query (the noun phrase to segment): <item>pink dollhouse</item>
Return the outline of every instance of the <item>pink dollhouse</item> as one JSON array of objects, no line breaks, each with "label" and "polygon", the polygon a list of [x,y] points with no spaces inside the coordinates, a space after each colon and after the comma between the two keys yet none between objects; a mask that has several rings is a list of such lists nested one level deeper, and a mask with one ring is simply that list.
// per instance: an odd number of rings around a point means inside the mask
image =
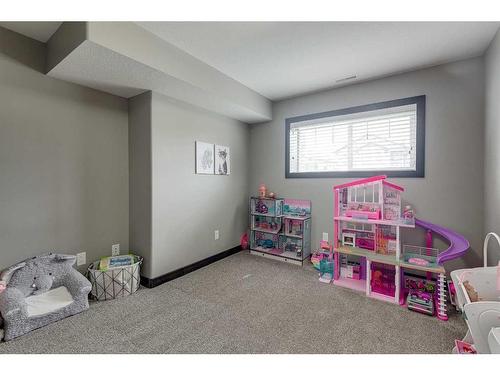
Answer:
[{"label": "pink dollhouse", "polygon": [[[334,265],[334,273],[333,284],[361,291],[370,297],[397,304],[405,305],[412,310],[436,316],[440,319],[447,320],[444,262],[463,255],[469,248],[469,242],[460,235],[448,229],[415,218],[411,206],[402,207],[402,195],[405,188],[389,182],[384,175],[362,179],[334,187],[334,241],[333,245]],[[414,229],[416,225],[427,229],[426,246],[401,245],[401,231]],[[432,233],[438,234],[450,243],[450,247],[443,251],[432,248]]]}]

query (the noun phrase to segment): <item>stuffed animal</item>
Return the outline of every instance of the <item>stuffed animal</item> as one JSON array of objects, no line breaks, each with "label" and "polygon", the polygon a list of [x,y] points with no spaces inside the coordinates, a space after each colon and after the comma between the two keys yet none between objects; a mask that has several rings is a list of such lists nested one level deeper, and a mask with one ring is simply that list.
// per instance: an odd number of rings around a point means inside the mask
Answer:
[{"label": "stuffed animal", "polygon": [[472,302],[476,302],[482,300],[480,299],[478,294],[474,287],[470,284],[468,280],[463,282],[463,286],[464,286],[468,294],[469,298],[471,301]]}]

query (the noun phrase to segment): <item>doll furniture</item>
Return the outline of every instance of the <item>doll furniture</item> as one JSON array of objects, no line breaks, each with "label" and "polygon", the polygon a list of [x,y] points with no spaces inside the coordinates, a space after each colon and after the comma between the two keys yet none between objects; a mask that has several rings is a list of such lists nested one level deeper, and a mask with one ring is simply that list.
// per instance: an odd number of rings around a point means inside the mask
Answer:
[{"label": "doll furniture", "polygon": [[4,320],[4,340],[7,341],[22,335],[28,332],[88,309],[88,295],[91,289],[91,283],[73,267],[76,260],[76,256],[55,254],[50,253],[34,257],[17,264],[2,272],[0,279],[6,283],[6,288],[0,295],[0,312]]},{"label": "doll furniture", "polygon": [[250,222],[251,226],[250,235],[250,253],[294,264],[301,265],[311,255],[311,205],[310,201],[304,200],[284,199],[263,197],[250,197]]},{"label": "doll furniture", "polygon": [[[428,314],[432,311],[440,320],[447,320],[446,301],[446,283],[444,263],[461,256],[469,249],[469,243],[464,237],[446,228],[415,218],[411,206],[402,207],[402,196],[404,188],[390,182],[383,175],[361,179],[334,187],[334,241],[333,246],[335,266],[333,284],[364,292],[367,296],[396,304],[406,305],[412,310]],[[402,230],[413,230],[417,225],[427,231],[426,246],[406,245],[401,243]],[[432,248],[432,234],[437,234],[451,244],[448,249],[440,250]],[[416,274],[425,281],[414,284],[401,283],[409,273]],[[359,264],[360,272],[353,278],[348,265]],[[434,285],[432,291],[425,289],[430,284]]]}]

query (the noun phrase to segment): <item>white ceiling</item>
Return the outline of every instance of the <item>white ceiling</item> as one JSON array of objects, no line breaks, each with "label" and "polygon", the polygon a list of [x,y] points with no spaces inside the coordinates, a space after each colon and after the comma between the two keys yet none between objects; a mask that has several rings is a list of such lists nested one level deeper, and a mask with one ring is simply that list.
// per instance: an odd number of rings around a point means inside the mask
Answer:
[{"label": "white ceiling", "polygon": [[[499,27],[499,23],[463,22],[413,22],[409,23],[361,22],[139,22],[138,24],[156,35],[272,100],[277,100],[305,93],[389,75],[476,56],[482,55]],[[354,80],[337,83],[337,80],[354,75],[358,77]]]},{"label": "white ceiling", "polygon": [[0,27],[3,27],[44,43],[48,41],[48,40],[59,27],[62,22],[33,22],[0,22]]},{"label": "white ceiling", "polygon": [[[449,62],[482,55],[498,29],[499,22],[194,22],[136,22],[142,27],[271,100],[278,100],[307,93]],[[0,22],[1,26],[46,43],[62,22]],[[336,81],[354,75],[358,78],[342,82]]]}]

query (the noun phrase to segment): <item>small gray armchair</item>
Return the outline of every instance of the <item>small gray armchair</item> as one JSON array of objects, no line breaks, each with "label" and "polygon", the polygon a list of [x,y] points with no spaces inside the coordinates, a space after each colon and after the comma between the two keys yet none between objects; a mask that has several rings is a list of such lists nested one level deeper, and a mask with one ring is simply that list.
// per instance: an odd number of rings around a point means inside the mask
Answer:
[{"label": "small gray armchair", "polygon": [[7,341],[22,335],[33,330],[75,314],[79,313],[89,308],[88,295],[91,289],[91,283],[73,267],[76,260],[75,256],[49,253],[34,257],[17,264],[2,272],[0,279],[6,283],[7,287],[0,295],[0,312],[4,321],[4,340]]}]

